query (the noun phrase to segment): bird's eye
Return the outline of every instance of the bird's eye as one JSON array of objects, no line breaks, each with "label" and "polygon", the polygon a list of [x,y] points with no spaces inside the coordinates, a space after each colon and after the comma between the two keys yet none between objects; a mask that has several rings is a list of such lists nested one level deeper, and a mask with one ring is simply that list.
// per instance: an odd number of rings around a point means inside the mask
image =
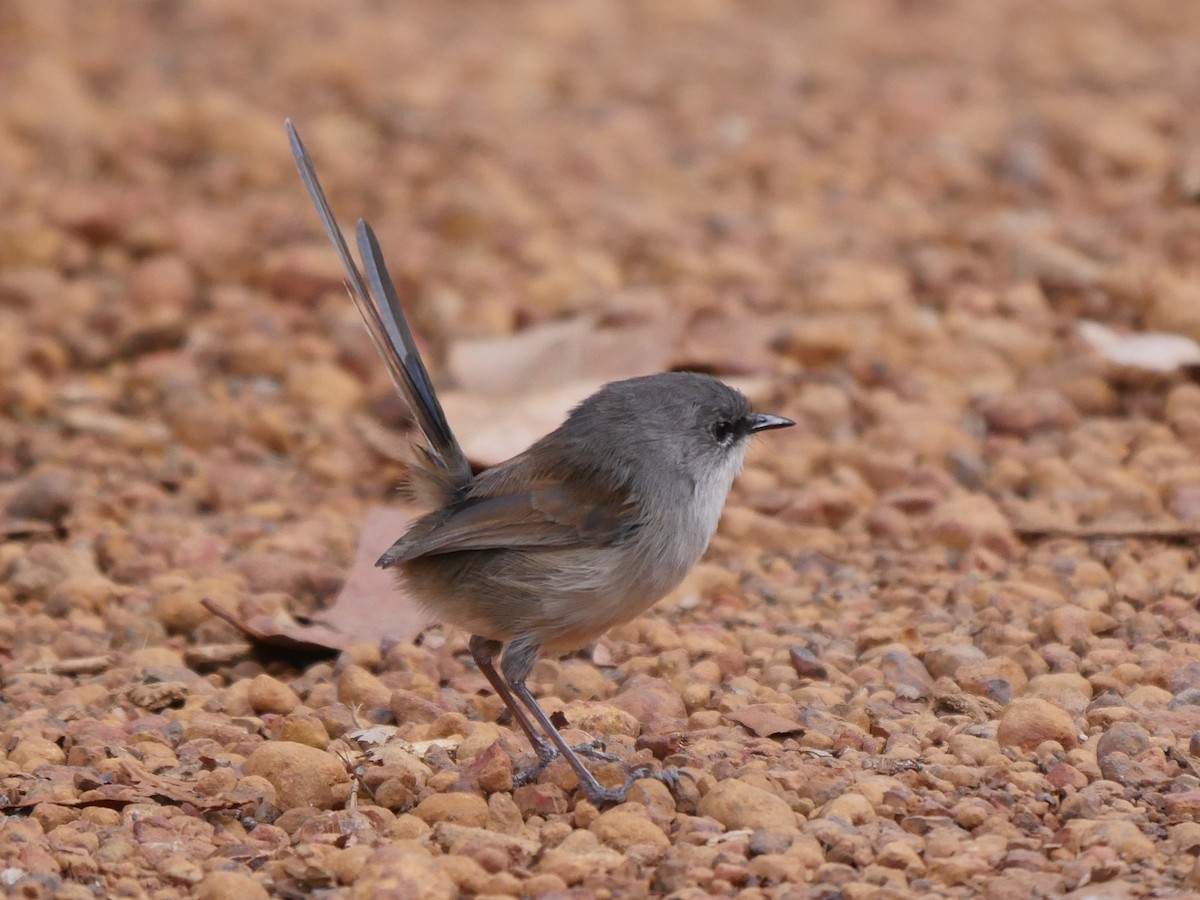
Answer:
[{"label": "bird's eye", "polygon": [[730,440],[734,433],[735,428],[733,423],[725,420],[714,423],[711,427],[711,431],[715,439],[722,444],[727,444]]}]

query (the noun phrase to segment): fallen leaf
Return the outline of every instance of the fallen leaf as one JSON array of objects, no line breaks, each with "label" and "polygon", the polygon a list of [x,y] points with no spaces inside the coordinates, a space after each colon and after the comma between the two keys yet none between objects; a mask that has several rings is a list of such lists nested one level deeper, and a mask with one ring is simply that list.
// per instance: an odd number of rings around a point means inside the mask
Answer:
[{"label": "fallen leaf", "polygon": [[574,381],[507,399],[504,403],[498,403],[496,398],[454,391],[441,393],[443,407],[464,452],[473,465],[484,468],[498,464],[525,450],[535,441],[561,425],[571,410],[603,385],[604,381]]},{"label": "fallen leaf", "polygon": [[544,391],[548,386],[565,382],[607,382],[666,370],[679,335],[679,326],[669,315],[649,314],[605,325],[596,317],[584,316],[534,326],[504,337],[454,341],[447,351],[447,367],[459,391],[469,394],[506,397]]},{"label": "fallen leaf", "polygon": [[73,658],[49,662],[23,670],[28,673],[37,672],[44,672],[63,675],[72,675],[95,674],[106,670],[112,665],[112,656],[105,654],[93,656]]},{"label": "fallen leaf", "polygon": [[1152,372],[1169,373],[1185,367],[1200,365],[1200,343],[1181,335],[1159,332],[1146,332],[1121,335],[1099,322],[1084,320],[1077,324],[1077,334],[1107,361],[1113,365]]},{"label": "fallen leaf", "polygon": [[797,323],[797,317],[787,315],[765,316],[750,316],[719,312],[706,312],[696,316],[688,323],[679,350],[674,357],[672,369],[707,372],[716,375],[760,375],[774,371],[773,346],[791,331],[804,326]]},{"label": "fallen leaf", "polygon": [[725,714],[727,718],[744,726],[757,736],[762,737],[795,733],[803,730],[801,724],[794,719],[782,714],[787,707],[779,704],[757,704]]},{"label": "fallen leaf", "polygon": [[669,367],[679,335],[679,325],[662,304],[651,303],[604,318],[585,316],[541,324],[504,337],[461,340],[449,346],[446,363],[457,389],[440,392],[440,399],[462,448],[471,462],[482,468],[497,464],[526,449],[534,441],[558,427],[573,407],[608,382],[664,371]]},{"label": "fallen leaf", "polygon": [[376,566],[374,561],[406,530],[417,513],[409,506],[374,507],[364,518],[355,558],[342,589],[331,606],[313,614],[307,622],[301,622],[286,614],[245,618],[207,599],[202,601],[205,608],[258,642],[308,653],[339,652],[355,644],[389,641],[404,642],[413,640],[429,622],[428,617],[400,587],[391,573]]},{"label": "fallen leaf", "polygon": [[389,742],[398,732],[398,728],[394,726],[379,725],[347,732],[346,736],[363,745],[381,745]]},{"label": "fallen leaf", "polygon": [[56,533],[56,528],[50,523],[21,518],[0,517],[0,539],[8,540],[25,539],[33,537],[52,536]]},{"label": "fallen leaf", "polygon": [[32,782],[21,800],[0,806],[0,812],[13,813],[34,807],[43,802],[52,802],[57,805],[78,808],[97,806],[118,809],[130,804],[151,802],[160,803],[164,801],[180,805],[188,804],[199,809],[217,809],[243,805],[244,799],[233,796],[207,796],[198,792],[192,782],[151,773],[131,758],[120,758],[115,762],[116,770],[102,777],[92,770],[71,768],[74,786],[79,792],[76,799],[56,798],[51,800],[39,795],[38,787],[53,782],[53,778],[40,778]]}]

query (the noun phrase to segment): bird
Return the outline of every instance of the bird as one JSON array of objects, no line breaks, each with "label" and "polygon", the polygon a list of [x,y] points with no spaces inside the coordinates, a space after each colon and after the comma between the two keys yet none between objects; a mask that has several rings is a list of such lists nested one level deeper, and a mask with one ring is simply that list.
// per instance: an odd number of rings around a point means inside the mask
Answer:
[{"label": "bird", "polygon": [[376,565],[395,571],[402,586],[431,617],[466,630],[472,659],[528,739],[539,760],[529,778],[560,754],[571,765],[587,798],[598,806],[622,802],[636,778],[648,775],[676,784],[672,771],[632,770],[623,787],[605,787],[579,757],[614,760],[597,741],[571,748],[526,685],[538,657],[578,651],[615,626],[635,618],[679,584],[706,550],[753,434],[795,425],[790,418],[755,412],[743,393],[706,374],[668,371],[609,383],[577,405],[560,426],[511,459],[475,474],[447,420],[400,303],[373,228],[360,218],[354,231],[364,269],[355,262],[293,123],[284,123],[297,168],[345,271],[349,291],[400,395],[409,407],[419,432],[409,463],[409,482],[416,500],[428,509],[381,556]]}]

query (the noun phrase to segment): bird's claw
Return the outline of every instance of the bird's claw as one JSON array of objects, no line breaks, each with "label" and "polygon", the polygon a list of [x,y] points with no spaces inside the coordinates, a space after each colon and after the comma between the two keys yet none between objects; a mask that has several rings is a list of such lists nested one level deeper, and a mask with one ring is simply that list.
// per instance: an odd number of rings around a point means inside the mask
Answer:
[{"label": "bird's claw", "polygon": [[606,752],[606,744],[602,740],[594,739],[593,740],[576,745],[571,748],[573,752],[579,755],[584,755],[593,760],[607,762],[619,762],[621,758],[613,754]]},{"label": "bird's claw", "polygon": [[668,787],[672,794],[677,796],[677,791],[682,778],[695,779],[689,772],[675,768],[661,769],[654,769],[648,766],[639,766],[630,770],[625,782],[621,787],[585,790],[590,802],[598,808],[608,805],[616,805],[626,801],[630,790],[635,783],[642,779],[653,779],[661,782]]},{"label": "bird's claw", "polygon": [[[538,761],[514,774],[514,786],[521,786],[534,783],[541,774],[561,754],[553,745],[547,744],[537,748]],[[619,762],[621,757],[605,752],[606,744],[601,740],[595,739],[570,747],[573,753],[599,762]]]},{"label": "bird's claw", "polygon": [[686,778],[695,783],[696,779],[690,772],[676,768],[654,769],[648,766],[640,766],[631,770],[627,783],[631,786],[636,781],[643,778],[648,778],[660,781],[670,789],[672,793],[676,793],[682,778]]}]

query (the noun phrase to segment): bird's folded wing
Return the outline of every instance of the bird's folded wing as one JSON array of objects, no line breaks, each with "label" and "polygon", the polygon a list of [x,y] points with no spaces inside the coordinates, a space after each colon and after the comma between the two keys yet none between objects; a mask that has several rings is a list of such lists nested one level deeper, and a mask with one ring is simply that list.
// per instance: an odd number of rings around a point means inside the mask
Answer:
[{"label": "bird's folded wing", "polygon": [[378,565],[387,567],[423,556],[470,550],[526,548],[560,549],[611,544],[628,536],[638,527],[629,514],[628,496],[610,495],[599,502],[593,497],[585,497],[561,484],[513,494],[468,500],[439,515],[434,514],[418,522],[410,532],[396,542],[380,559]]}]

